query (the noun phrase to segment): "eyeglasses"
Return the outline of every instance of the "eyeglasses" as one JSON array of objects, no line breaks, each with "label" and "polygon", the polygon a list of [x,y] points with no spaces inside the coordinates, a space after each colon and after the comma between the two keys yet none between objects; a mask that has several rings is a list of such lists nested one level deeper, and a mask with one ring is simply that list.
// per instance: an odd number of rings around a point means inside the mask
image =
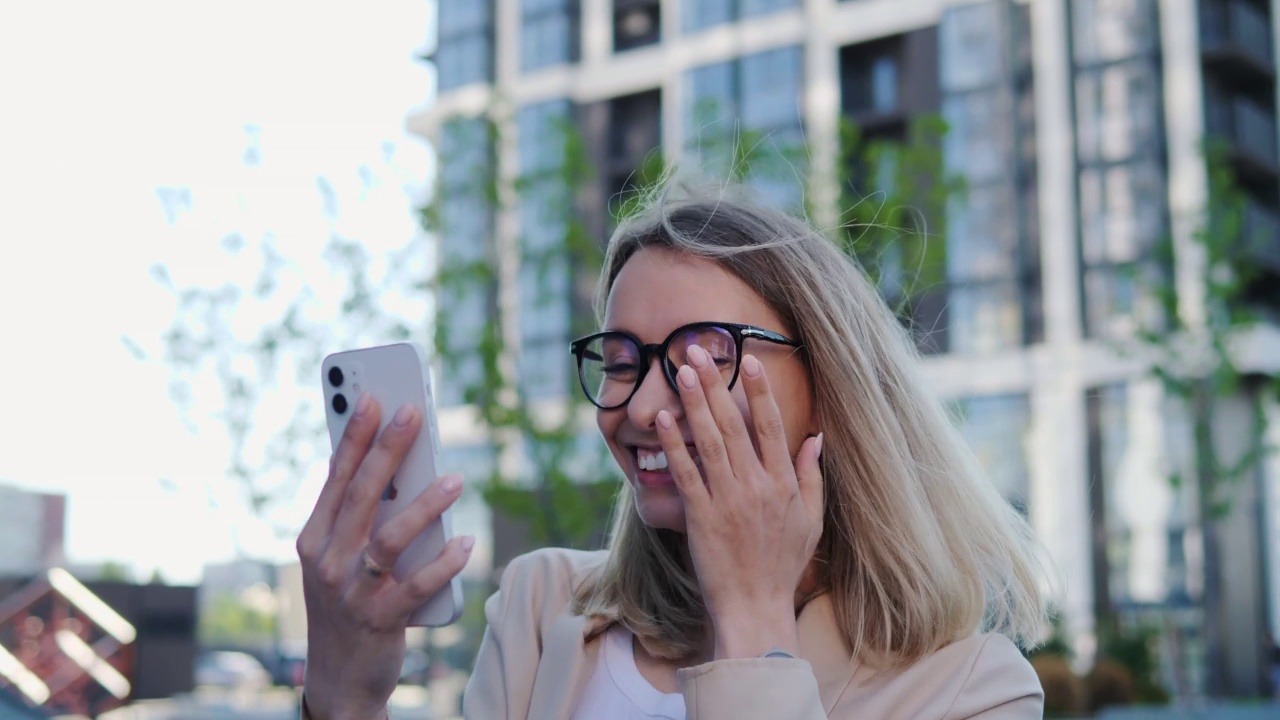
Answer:
[{"label": "eyeglasses", "polygon": [[676,328],[662,344],[644,344],[632,334],[620,331],[608,331],[587,336],[573,341],[569,347],[576,358],[581,387],[590,401],[600,409],[616,409],[626,405],[644,380],[655,358],[661,358],[663,371],[669,386],[678,393],[676,377],[678,369],[687,362],[687,352],[694,344],[706,351],[719,368],[728,388],[732,389],[739,373],[743,342],[747,337],[798,348],[799,343],[774,332],[753,326],[721,322],[698,322]]}]

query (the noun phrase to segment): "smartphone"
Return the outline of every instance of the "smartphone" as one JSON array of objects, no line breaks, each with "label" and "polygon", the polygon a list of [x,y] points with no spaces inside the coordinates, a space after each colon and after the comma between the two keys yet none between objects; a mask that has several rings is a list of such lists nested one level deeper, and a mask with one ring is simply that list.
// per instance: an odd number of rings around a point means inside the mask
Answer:
[{"label": "smartphone", "polygon": [[[322,363],[321,376],[324,393],[327,423],[332,447],[336,450],[359,397],[366,392],[379,404],[381,411],[379,434],[385,429],[400,406],[409,403],[418,409],[423,420],[416,439],[383,493],[375,516],[374,530],[403,510],[437,478],[436,459],[439,453],[438,429],[431,391],[429,367],[424,350],[413,342],[344,351],[327,356]],[[453,535],[450,510],[445,510],[440,519],[427,527],[403,552],[392,570],[392,577],[401,581],[408,579],[437,558]],[[463,597],[460,579],[455,576],[449,584],[415,611],[408,624],[412,626],[438,627],[455,623],[463,612]]]}]

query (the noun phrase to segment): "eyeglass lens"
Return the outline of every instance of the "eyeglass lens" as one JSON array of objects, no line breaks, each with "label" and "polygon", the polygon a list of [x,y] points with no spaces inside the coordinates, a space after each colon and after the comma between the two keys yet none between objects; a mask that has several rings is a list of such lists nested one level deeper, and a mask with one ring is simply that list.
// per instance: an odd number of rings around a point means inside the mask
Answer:
[{"label": "eyeglass lens", "polygon": [[[634,340],[624,335],[611,333],[594,339],[585,347],[580,366],[584,388],[596,404],[606,407],[615,407],[627,402],[641,376],[641,351]],[[687,361],[688,349],[695,344],[706,351],[718,366],[727,384],[737,369],[737,345],[733,334],[727,329],[709,326],[682,331],[668,340],[665,362],[669,364],[671,374]]]}]

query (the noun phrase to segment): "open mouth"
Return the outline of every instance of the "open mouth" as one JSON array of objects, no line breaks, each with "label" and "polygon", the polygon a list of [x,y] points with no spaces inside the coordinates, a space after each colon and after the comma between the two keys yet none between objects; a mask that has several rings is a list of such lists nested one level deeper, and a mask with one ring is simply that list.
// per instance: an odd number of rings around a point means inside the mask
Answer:
[{"label": "open mouth", "polygon": [[669,467],[667,456],[663,450],[637,447],[635,450],[635,454],[637,466],[640,470],[649,471],[666,471]]},{"label": "open mouth", "polygon": [[[633,451],[637,469],[643,472],[670,474],[670,464],[665,452],[660,448],[632,446],[631,450]],[[701,463],[695,446],[689,444],[687,451],[697,467],[701,468]]]}]

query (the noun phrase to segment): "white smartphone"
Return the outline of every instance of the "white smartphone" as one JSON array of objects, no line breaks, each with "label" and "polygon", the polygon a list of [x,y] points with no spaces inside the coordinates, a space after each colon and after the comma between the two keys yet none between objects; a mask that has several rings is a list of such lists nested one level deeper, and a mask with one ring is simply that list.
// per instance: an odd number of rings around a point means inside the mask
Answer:
[{"label": "white smartphone", "polygon": [[[423,348],[411,342],[352,350],[328,355],[322,363],[321,379],[324,390],[327,424],[332,447],[336,450],[359,397],[366,391],[379,404],[381,411],[379,434],[387,427],[399,407],[407,403],[417,407],[423,420],[417,438],[384,492],[375,517],[374,530],[403,510],[437,478],[436,459],[439,452],[438,430],[431,390],[429,367]],[[452,537],[451,512],[446,509],[442,516],[411,542],[395,564],[391,575],[398,580],[407,579],[436,559]],[[460,618],[463,608],[461,581],[455,576],[448,585],[422,605],[410,618],[409,625],[436,627],[452,624]]]}]

